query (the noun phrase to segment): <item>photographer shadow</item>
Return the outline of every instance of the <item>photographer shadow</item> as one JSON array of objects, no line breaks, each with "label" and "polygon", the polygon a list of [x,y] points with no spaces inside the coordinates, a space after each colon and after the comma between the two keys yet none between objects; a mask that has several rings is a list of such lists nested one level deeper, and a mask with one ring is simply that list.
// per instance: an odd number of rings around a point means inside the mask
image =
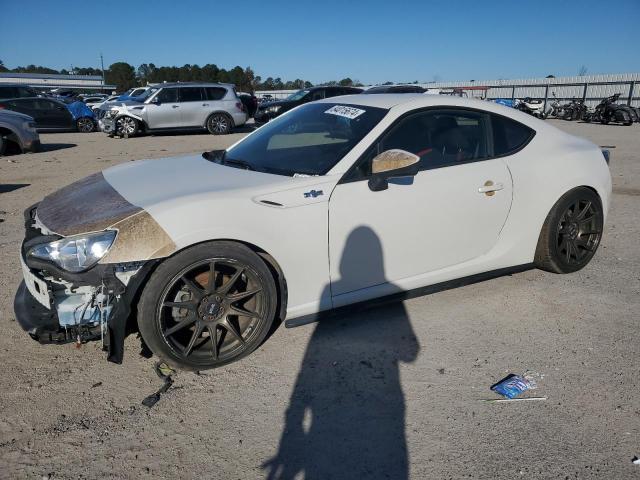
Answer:
[{"label": "photographer shadow", "polygon": [[[268,479],[283,479],[303,478],[307,480],[322,479],[390,478],[399,479],[408,478],[408,459],[405,432],[405,401],[400,381],[399,366],[401,362],[409,363],[415,360],[420,349],[403,303],[396,303],[322,320],[316,326],[306,350],[285,417],[285,424],[276,456],[264,463]],[[382,247],[376,234],[368,227],[359,227],[352,232],[347,240],[340,266],[342,279],[347,275],[344,266],[366,261],[369,269],[373,263],[377,272],[384,274]],[[341,280],[332,285],[338,292]],[[363,251],[362,245],[374,246]],[[373,278],[385,278],[381,275]]]}]

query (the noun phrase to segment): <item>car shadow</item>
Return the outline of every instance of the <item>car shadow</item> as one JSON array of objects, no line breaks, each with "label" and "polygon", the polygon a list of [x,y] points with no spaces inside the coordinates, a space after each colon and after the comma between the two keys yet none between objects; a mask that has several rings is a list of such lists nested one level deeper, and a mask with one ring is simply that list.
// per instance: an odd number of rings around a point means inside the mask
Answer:
[{"label": "car shadow", "polygon": [[[320,479],[390,478],[397,479],[408,479],[408,461],[405,430],[405,401],[399,374],[400,364],[413,362],[418,355],[419,346],[403,303],[397,302],[379,308],[325,318],[317,324],[308,344],[285,416],[285,422],[277,454],[261,465],[267,472],[267,478],[285,480],[303,477],[307,480]],[[383,267],[382,249],[377,235],[367,227],[358,227],[350,234],[345,246],[341,262],[341,277],[345,278],[344,266],[352,264],[353,258],[361,258],[360,246],[363,239],[370,246],[368,262],[382,273]],[[339,289],[341,280],[333,283],[334,290]],[[327,286],[322,296],[330,294],[331,286]]]},{"label": "car shadow", "polygon": [[4,193],[8,193],[22,188],[30,186],[30,184],[0,184],[0,194]]},{"label": "car shadow", "polygon": [[77,145],[78,144],[68,143],[47,143],[45,144],[41,144],[39,151],[40,152],[48,152],[76,147]]}]

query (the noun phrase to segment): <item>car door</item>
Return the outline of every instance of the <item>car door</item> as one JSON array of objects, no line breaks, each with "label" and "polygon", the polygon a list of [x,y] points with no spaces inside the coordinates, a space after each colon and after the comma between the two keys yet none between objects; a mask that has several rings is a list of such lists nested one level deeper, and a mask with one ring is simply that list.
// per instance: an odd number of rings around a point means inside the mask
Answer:
[{"label": "car door", "polygon": [[[363,156],[334,189],[329,204],[330,270],[335,307],[341,305],[340,295],[381,284],[402,281],[403,288],[416,288],[420,282],[419,276],[470,261],[488,252],[496,243],[509,211],[512,198],[512,184],[509,171],[501,159],[492,157],[492,141],[489,115],[484,112],[460,109],[429,109],[407,115],[397,121]],[[368,184],[373,156],[391,149],[401,149],[420,156],[419,173],[414,177],[391,179],[387,190],[372,191]],[[372,234],[356,235],[364,228]]]},{"label": "car door", "polygon": [[146,103],[144,111],[144,117],[150,129],[160,129],[175,128],[181,126],[181,122],[180,105],[178,99],[178,88],[174,87],[161,88],[162,89]]},{"label": "car door", "polygon": [[179,96],[181,119],[181,126],[190,127],[203,126],[206,118],[206,114],[209,112],[208,108],[210,104],[205,95],[202,87],[181,87],[179,90]]},{"label": "car door", "polygon": [[73,129],[75,126],[73,117],[66,105],[64,103],[45,99],[38,99],[36,102],[38,106],[42,109],[46,124],[47,124],[45,128],[60,129]]}]

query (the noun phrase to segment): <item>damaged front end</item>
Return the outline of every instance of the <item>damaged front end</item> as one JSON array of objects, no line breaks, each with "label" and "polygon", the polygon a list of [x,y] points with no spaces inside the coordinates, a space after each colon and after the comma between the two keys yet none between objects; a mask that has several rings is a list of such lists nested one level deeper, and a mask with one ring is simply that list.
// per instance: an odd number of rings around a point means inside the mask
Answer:
[{"label": "damaged front end", "polygon": [[[52,234],[37,219],[37,205],[25,211],[25,227],[26,233],[21,250],[21,260],[24,279],[17,292],[14,303],[17,321],[32,338],[43,344],[76,342],[81,343],[99,339],[108,353],[108,360],[117,363],[122,362],[127,324],[138,290],[158,260],[101,264],[96,262],[85,268],[61,268],[59,264],[66,244],[70,243],[69,237]],[[97,238],[84,255],[91,255],[93,250],[96,255],[104,256],[116,237],[116,230],[90,234]]]}]

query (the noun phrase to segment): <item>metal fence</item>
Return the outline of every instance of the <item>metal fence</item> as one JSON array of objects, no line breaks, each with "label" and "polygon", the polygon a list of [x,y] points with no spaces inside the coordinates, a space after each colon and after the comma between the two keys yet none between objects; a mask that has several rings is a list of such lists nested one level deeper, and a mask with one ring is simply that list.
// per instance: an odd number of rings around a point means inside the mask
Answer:
[{"label": "metal fence", "polygon": [[[594,107],[603,99],[616,93],[620,94],[619,102],[634,106],[640,106],[640,73],[627,73],[625,74],[610,74],[546,78],[536,78],[508,80],[434,82],[418,84],[426,89],[440,91],[450,91],[454,89],[461,89],[466,92],[468,97],[494,100],[499,98],[520,99],[527,97],[544,100],[546,111],[549,103],[555,98],[562,102],[566,102],[574,98],[583,100],[590,107]],[[259,98],[269,94],[273,100],[284,98],[296,90],[277,90],[275,91],[259,91],[255,93]]]}]

